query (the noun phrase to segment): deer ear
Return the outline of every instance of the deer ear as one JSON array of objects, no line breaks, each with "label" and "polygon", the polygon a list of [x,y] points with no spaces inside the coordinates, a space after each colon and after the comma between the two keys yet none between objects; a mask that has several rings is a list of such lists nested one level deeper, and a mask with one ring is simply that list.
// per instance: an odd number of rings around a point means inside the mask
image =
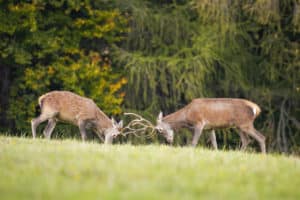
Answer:
[{"label": "deer ear", "polygon": [[121,120],[118,124],[119,128],[123,128],[123,120]]},{"label": "deer ear", "polygon": [[160,112],[157,119],[159,121],[161,121],[163,117],[163,114],[161,110]]},{"label": "deer ear", "polygon": [[115,126],[116,124],[116,122],[112,116],[111,120],[113,125]]}]

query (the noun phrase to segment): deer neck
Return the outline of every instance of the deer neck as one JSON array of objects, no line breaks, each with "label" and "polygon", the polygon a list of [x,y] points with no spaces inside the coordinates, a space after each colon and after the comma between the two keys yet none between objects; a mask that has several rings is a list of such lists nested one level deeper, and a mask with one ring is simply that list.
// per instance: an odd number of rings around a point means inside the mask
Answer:
[{"label": "deer neck", "polygon": [[100,128],[105,130],[106,129],[111,128],[113,127],[113,123],[112,123],[111,119],[110,119],[99,109],[96,114],[97,118],[97,126]]},{"label": "deer neck", "polygon": [[179,110],[164,117],[163,120],[164,122],[168,123],[171,127],[172,128],[179,128],[187,124],[186,115],[186,110],[183,108]]}]

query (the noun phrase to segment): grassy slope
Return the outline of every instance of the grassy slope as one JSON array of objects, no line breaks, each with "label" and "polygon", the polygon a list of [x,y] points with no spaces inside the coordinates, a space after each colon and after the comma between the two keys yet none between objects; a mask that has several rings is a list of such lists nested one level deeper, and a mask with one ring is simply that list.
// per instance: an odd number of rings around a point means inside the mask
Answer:
[{"label": "grassy slope", "polygon": [[296,158],[270,155],[249,154],[238,152],[211,151],[199,148],[195,149],[189,148],[175,148],[164,146],[140,146],[120,145],[106,146],[98,144],[67,140],[60,141],[54,140],[49,141],[41,139],[36,140],[21,138],[0,137],[0,199],[85,199],[89,198],[98,199],[155,199],[159,198],[170,199],[198,199],[202,197],[208,199],[300,199],[300,160]]}]

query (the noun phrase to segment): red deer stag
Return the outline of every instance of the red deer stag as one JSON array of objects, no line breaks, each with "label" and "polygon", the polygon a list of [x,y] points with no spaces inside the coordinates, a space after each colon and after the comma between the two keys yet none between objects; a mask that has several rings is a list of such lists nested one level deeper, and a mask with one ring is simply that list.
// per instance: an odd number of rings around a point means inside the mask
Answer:
[{"label": "red deer stag", "polygon": [[78,95],[68,91],[53,91],[42,95],[39,99],[39,105],[41,109],[41,115],[31,121],[33,139],[36,137],[36,129],[39,124],[47,120],[49,121],[46,127],[43,132],[46,138],[50,139],[52,132],[56,125],[56,122],[59,121],[67,122],[75,125],[79,127],[80,132],[82,140],[86,140],[86,128],[92,128],[96,133],[101,140],[103,134],[105,137],[105,144],[111,144],[114,137],[120,134],[120,130],[123,126],[123,122],[116,123],[113,119],[109,119],[96,105],[93,100]]},{"label": "red deer stag", "polygon": [[241,149],[245,149],[249,142],[248,139],[248,135],[254,138],[259,144],[262,152],[266,153],[265,142],[265,137],[260,132],[255,129],[253,124],[256,117],[260,114],[261,110],[255,103],[243,99],[223,98],[201,98],[195,99],[192,102],[176,112],[170,114],[164,117],[161,112],[157,119],[156,129],[164,136],[169,143],[173,143],[173,130],[188,125],[194,127],[194,134],[192,142],[192,146],[196,146],[203,130],[212,130],[210,137],[216,149],[216,142],[215,135],[213,130],[219,128],[235,127],[239,130],[239,134],[241,138],[242,144]]}]

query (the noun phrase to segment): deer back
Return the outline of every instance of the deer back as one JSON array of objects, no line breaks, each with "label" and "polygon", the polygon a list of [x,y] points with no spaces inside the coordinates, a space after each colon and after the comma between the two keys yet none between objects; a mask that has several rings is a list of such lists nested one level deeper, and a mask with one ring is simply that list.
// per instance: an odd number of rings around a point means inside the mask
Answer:
[{"label": "deer back", "polygon": [[112,126],[111,120],[98,108],[94,101],[88,98],[80,96],[71,92],[65,91],[54,91],[45,94],[39,98],[39,102],[42,112],[57,112],[56,118],[60,120],[70,122],[76,124],[80,120],[91,120],[95,122],[103,123],[104,127]]},{"label": "deer back", "polygon": [[259,107],[255,104],[249,101],[242,99],[238,99],[214,98],[210,99],[208,98],[206,99],[196,99],[191,102],[187,107],[188,111],[187,117],[189,121],[196,123],[200,121],[205,122],[208,126],[215,127],[224,127],[240,125],[244,123],[253,123],[254,120],[260,112]]}]

